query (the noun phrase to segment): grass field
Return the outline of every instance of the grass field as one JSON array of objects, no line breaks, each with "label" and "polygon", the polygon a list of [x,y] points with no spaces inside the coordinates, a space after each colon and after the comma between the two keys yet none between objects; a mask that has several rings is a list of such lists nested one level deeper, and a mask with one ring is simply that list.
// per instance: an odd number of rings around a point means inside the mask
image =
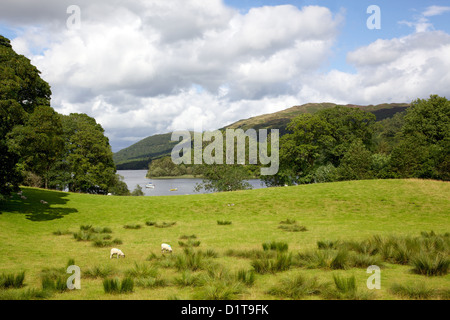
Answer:
[{"label": "grass field", "polygon": [[[13,299],[240,299],[449,299],[450,279],[448,272],[450,233],[450,184],[446,182],[417,180],[370,180],[271,188],[225,193],[152,197],[123,197],[90,195],[23,188],[24,200],[17,195],[0,206],[0,273],[4,276],[25,272],[23,283],[16,288],[2,288],[0,278],[0,298]],[[424,275],[413,272],[415,257],[419,254],[408,243],[431,243],[443,263],[440,275]],[[68,291],[52,290],[46,295],[36,293],[44,287],[44,277],[69,277],[65,270],[68,264],[75,264],[81,268],[81,289]],[[359,243],[373,245],[376,234],[385,239],[394,236],[405,244],[406,260],[401,260],[392,253],[352,249]],[[365,269],[375,261],[381,268],[381,289],[368,290],[366,283],[369,276]],[[130,278],[134,284],[129,291],[110,293],[111,283],[116,278],[128,287]],[[339,283],[346,279],[358,289],[347,296]],[[127,257],[109,259],[109,252],[112,247],[120,248]],[[173,254],[161,254],[160,247],[163,242],[172,244]],[[344,245],[338,248],[318,249],[318,242]],[[284,243],[279,251],[270,249],[269,242]],[[357,254],[363,252],[358,259],[367,262],[355,264]],[[401,245],[396,244],[392,246],[397,254]],[[335,257],[340,252],[346,257]]]}]

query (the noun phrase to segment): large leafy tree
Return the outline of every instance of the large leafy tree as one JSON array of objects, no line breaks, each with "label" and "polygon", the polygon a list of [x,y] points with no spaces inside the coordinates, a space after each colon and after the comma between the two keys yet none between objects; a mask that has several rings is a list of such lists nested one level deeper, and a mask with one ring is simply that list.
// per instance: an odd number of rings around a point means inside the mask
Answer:
[{"label": "large leafy tree", "polygon": [[8,39],[0,35],[0,156],[0,194],[8,194],[13,190],[17,188],[22,179],[20,171],[17,166],[20,158],[18,154],[8,149],[8,133],[10,133],[16,125],[24,125],[29,115],[39,106],[50,106],[50,99],[51,93],[50,86],[45,81],[41,79],[39,70],[31,64],[29,59],[14,52]]},{"label": "large leafy tree", "polygon": [[111,187],[116,184],[117,180],[115,173],[116,169],[113,161],[111,148],[109,143],[109,139],[104,135],[104,130],[101,125],[96,122],[95,119],[85,114],[73,113],[67,116],[63,115],[62,120],[65,144],[65,152],[64,161],[61,166],[68,175],[65,175],[69,178],[68,185],[69,191],[106,194]]},{"label": "large leafy tree", "polygon": [[401,131],[402,135],[401,141],[392,152],[391,163],[392,170],[399,177],[408,177],[429,178],[446,180],[450,180],[450,101],[443,97],[436,95],[431,95],[429,99],[418,99],[414,101],[404,117],[404,124]]},{"label": "large leafy tree", "polygon": [[62,136],[63,131],[59,114],[50,107],[46,106],[38,106],[28,118],[25,124],[14,127],[9,136],[9,150],[10,150],[20,155],[20,161],[25,170],[44,178],[44,187],[47,189],[50,177],[50,171],[63,154],[64,142]]},{"label": "large leafy tree", "polygon": [[283,136],[280,141],[280,170],[276,175],[264,177],[265,182],[270,185],[277,185],[297,183],[307,183],[315,181],[315,170],[320,167],[330,165],[337,168],[345,156],[348,162],[347,152],[357,139],[365,148],[370,149],[372,144],[373,125],[376,117],[371,113],[355,108],[338,106],[336,107],[322,110],[314,114],[303,114],[293,119],[287,127],[290,133]]}]

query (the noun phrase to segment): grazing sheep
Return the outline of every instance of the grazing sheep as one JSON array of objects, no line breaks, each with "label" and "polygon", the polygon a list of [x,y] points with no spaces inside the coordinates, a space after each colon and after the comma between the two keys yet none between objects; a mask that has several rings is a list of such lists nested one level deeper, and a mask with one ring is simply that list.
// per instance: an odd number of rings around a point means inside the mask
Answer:
[{"label": "grazing sheep", "polygon": [[121,255],[122,256],[125,258],[125,254],[119,249],[115,248],[112,248],[110,252],[110,259],[111,259],[113,255],[116,255],[118,259]]},{"label": "grazing sheep", "polygon": [[166,251],[172,253],[172,249],[170,245],[165,243],[161,244],[161,250],[163,254]]},{"label": "grazing sheep", "polygon": [[22,196],[23,195],[23,191],[19,191],[17,194],[17,195]]},{"label": "grazing sheep", "polygon": [[27,197],[22,195],[21,198],[21,199],[26,200],[27,198]]},{"label": "grazing sheep", "polygon": [[48,202],[43,200],[41,200],[39,201],[43,204],[48,204]]}]

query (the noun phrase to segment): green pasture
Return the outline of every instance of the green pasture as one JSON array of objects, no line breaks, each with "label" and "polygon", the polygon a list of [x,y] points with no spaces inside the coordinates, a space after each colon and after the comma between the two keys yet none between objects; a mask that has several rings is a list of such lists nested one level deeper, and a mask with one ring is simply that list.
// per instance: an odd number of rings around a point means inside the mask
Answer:
[{"label": "green pasture", "polygon": [[[448,182],[411,179],[407,180],[375,180],[329,183],[207,194],[152,197],[123,197],[79,194],[28,188],[22,188],[26,200],[17,195],[0,204],[0,275],[25,273],[23,284],[20,288],[0,288],[0,299],[39,298],[41,296],[20,294],[34,290],[41,290],[43,274],[52,270],[63,274],[70,258],[81,270],[81,289],[61,292],[53,291],[45,299],[293,299],[335,299],[324,290],[296,296],[270,289],[280,287],[290,279],[303,277],[334,288],[333,276],[355,277],[358,290],[363,293],[359,298],[384,299],[411,299],[413,295],[404,295],[392,288],[399,285],[414,287],[424,286],[434,293],[424,298],[449,299],[450,274],[430,276],[413,273],[410,263],[403,264],[386,261],[381,265],[381,289],[368,290],[365,284],[369,275],[365,267],[331,268],[309,267],[296,262],[299,254],[318,250],[318,241],[362,241],[376,235],[384,237],[419,237],[423,231],[443,235],[450,231],[450,186]],[[249,252],[264,252],[261,244],[272,241],[288,243],[288,251],[283,253],[291,257],[293,263],[283,270],[264,273],[254,272],[254,257]],[[104,240],[104,246],[95,246],[93,241],[78,241],[73,234],[79,232],[82,225],[109,229],[110,233],[95,233],[96,237],[110,236]],[[134,281],[134,288],[128,293],[105,293],[103,279],[123,279],[130,276]],[[202,251],[203,265],[197,269],[183,270],[181,257],[187,257],[186,246],[195,242],[190,254]],[[239,282],[235,276],[240,271],[254,274],[251,283]],[[127,257],[110,259],[109,252],[112,247],[120,248]],[[160,250],[161,243],[169,243],[173,249],[173,254],[162,254]],[[92,275],[94,268],[111,271],[96,277]],[[444,250],[444,259],[449,260],[448,251]],[[202,278],[199,282],[189,281]]]}]

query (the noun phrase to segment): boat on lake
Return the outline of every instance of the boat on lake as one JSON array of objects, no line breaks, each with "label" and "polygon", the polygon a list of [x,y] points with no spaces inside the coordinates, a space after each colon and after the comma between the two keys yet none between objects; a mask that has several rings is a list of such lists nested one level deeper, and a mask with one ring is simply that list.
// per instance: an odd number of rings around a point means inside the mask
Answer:
[{"label": "boat on lake", "polygon": [[150,183],[148,183],[144,186],[147,188],[153,188],[151,189],[155,188],[154,184]]}]

